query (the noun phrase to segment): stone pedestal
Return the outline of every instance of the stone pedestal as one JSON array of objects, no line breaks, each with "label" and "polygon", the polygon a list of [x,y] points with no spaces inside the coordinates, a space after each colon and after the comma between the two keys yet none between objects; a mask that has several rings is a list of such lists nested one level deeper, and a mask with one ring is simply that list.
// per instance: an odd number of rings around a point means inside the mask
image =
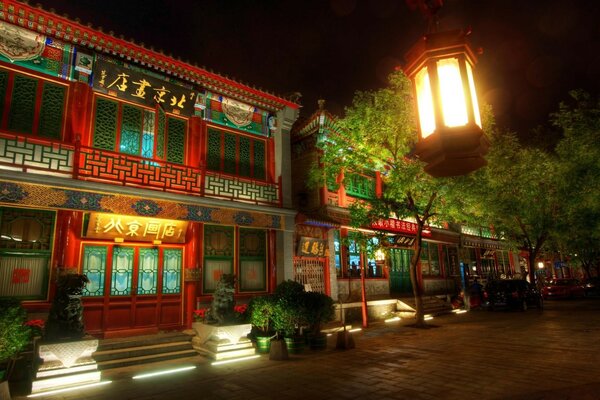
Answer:
[{"label": "stone pedestal", "polygon": [[251,324],[246,324],[223,326],[212,325],[196,322],[191,325],[197,335],[192,340],[192,344],[195,350],[207,356],[216,360],[221,360],[249,356],[255,354],[255,350],[251,341],[246,336],[251,332]]},{"label": "stone pedestal", "polygon": [[46,343],[40,342],[36,349],[36,353],[41,360],[36,369],[36,373],[32,382],[32,394],[52,390],[74,386],[99,382],[101,378],[101,372],[97,369],[97,365],[91,356],[96,350],[98,346],[98,339],[81,339],[83,340],[61,342],[57,343]]}]

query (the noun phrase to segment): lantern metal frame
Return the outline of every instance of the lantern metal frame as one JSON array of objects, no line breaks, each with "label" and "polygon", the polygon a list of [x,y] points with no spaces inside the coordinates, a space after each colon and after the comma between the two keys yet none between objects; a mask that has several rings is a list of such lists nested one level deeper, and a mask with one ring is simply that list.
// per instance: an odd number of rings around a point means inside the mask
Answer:
[{"label": "lantern metal frame", "polygon": [[[406,56],[408,62],[403,71],[412,80],[416,103],[419,138],[413,153],[421,160],[427,163],[425,171],[434,177],[442,177],[464,175],[486,165],[485,156],[489,148],[489,142],[482,130],[473,76],[473,70],[477,59],[467,40],[468,32],[461,30],[429,33],[423,36],[409,51]],[[441,85],[439,70],[439,62],[448,59],[457,60],[462,91],[458,97],[464,99],[464,111],[466,111],[466,120],[464,124],[450,126],[445,119]],[[426,115],[426,110],[419,110],[419,96],[417,84],[417,75],[423,71],[427,74],[428,86],[429,92],[423,92],[430,101],[431,111],[433,121],[429,121],[431,131],[424,132],[422,124]]]}]

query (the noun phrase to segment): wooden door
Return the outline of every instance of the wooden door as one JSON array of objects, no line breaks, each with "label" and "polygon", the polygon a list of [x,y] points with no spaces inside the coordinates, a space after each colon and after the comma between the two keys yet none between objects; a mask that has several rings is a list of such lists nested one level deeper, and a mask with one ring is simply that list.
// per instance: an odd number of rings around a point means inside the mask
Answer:
[{"label": "wooden door", "polygon": [[[105,294],[100,298],[90,296],[84,299],[86,328],[89,322],[91,332],[100,331],[104,337],[127,335],[153,333],[163,329],[180,329],[183,324],[181,282],[183,251],[181,247],[158,247],[123,245],[109,245],[107,246],[89,246],[90,249],[104,248],[105,265],[104,272],[94,270],[90,270],[90,266],[99,264],[88,258],[89,249],[84,246],[83,272],[90,278],[90,288]],[[99,280],[99,275],[104,275],[105,287],[101,290]]]},{"label": "wooden door", "polygon": [[390,292],[398,294],[407,294],[412,293],[412,285],[410,281],[410,263],[413,251],[408,249],[399,249],[395,248],[390,251],[391,258],[390,263]]}]

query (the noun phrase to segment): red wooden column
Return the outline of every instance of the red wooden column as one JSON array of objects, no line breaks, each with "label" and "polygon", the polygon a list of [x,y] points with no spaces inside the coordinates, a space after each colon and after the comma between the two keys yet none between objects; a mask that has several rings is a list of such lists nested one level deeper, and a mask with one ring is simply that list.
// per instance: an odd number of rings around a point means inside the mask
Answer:
[{"label": "red wooden column", "polygon": [[191,116],[189,122],[190,120],[190,134],[188,144],[188,152],[187,165],[191,167],[198,168],[202,165],[202,147],[202,120],[200,116]]},{"label": "red wooden column", "polygon": [[[199,276],[201,271],[202,259],[202,225],[197,222],[189,222],[186,238],[186,251],[184,269],[196,269]],[[198,288],[198,281],[194,280],[184,281],[184,323],[187,328],[190,328],[193,321],[193,312],[196,306],[196,300]],[[184,274],[184,276],[189,274]]]},{"label": "red wooden column", "polygon": [[276,256],[276,230],[269,230],[268,233],[268,292],[272,293],[274,289],[277,285],[277,279]]},{"label": "red wooden column", "polygon": [[382,184],[381,175],[380,171],[376,171],[375,174],[375,179],[376,177],[375,184],[375,194],[377,198],[381,198],[382,196],[382,191],[383,189]]},{"label": "red wooden column", "polygon": [[72,95],[68,105],[68,111],[67,113],[68,123],[64,138],[65,142],[74,143],[79,135],[82,145],[89,146],[92,141],[92,136],[89,121],[92,105],[92,91],[89,85],[83,82],[73,82],[71,88]]},{"label": "red wooden column", "polygon": [[339,186],[337,191],[338,193],[338,206],[342,207],[346,207],[347,205],[346,193],[345,188],[343,183],[345,175],[343,169],[339,174],[337,182]]},{"label": "red wooden column", "polygon": [[54,268],[72,268],[79,269],[79,247],[80,239],[77,233],[81,231],[82,223],[82,213],[76,211],[58,210],[57,215],[57,229],[55,238],[54,253]]}]

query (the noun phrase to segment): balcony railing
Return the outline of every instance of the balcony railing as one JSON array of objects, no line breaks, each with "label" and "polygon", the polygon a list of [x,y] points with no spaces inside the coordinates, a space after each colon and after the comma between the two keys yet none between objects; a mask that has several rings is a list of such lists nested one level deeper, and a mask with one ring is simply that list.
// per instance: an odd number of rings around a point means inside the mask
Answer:
[{"label": "balcony railing", "polygon": [[281,206],[281,177],[276,184],[208,171],[204,168],[195,168],[173,163],[87,147],[42,139],[0,133],[0,168],[7,170],[16,170],[25,172],[68,177],[75,179],[170,192],[277,206]]}]

